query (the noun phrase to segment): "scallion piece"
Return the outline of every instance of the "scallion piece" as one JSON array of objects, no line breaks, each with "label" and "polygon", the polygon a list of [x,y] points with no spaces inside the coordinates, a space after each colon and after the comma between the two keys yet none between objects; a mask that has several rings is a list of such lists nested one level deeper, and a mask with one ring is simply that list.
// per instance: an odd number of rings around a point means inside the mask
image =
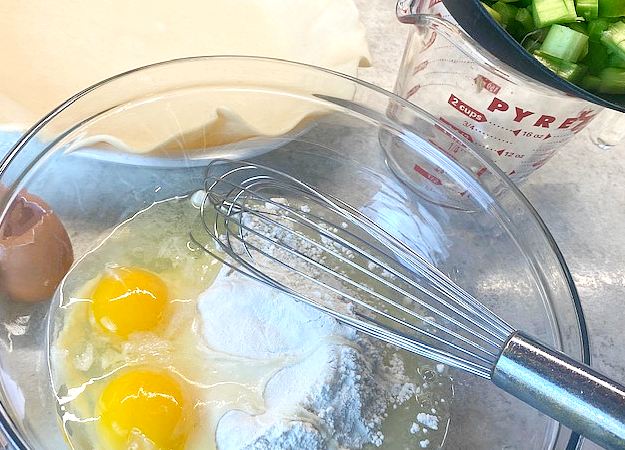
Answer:
[{"label": "scallion piece", "polygon": [[572,23],[566,25],[566,26],[571,29],[583,34],[588,35],[588,31],[587,24],[584,22],[574,22]]},{"label": "scallion piece", "polygon": [[563,25],[552,25],[541,47],[541,51],[556,58],[575,63],[582,57],[585,49],[587,52],[588,36]]},{"label": "scallion piece", "polygon": [[599,88],[599,92],[609,94],[625,94],[625,69],[615,68],[606,68],[600,73],[599,77],[601,81]]},{"label": "scallion piece", "polygon": [[527,8],[520,8],[517,12],[515,20],[521,24],[526,34],[532,32],[535,28],[534,21],[532,16],[530,12]]},{"label": "scallion piece", "polygon": [[620,17],[625,16],[625,1],[621,0],[599,0],[599,17]]},{"label": "scallion piece", "polygon": [[587,72],[587,67],[581,64],[578,64],[558,58],[554,57],[539,50],[534,52],[534,56],[544,65],[561,77],[573,83],[577,83],[580,82]]},{"label": "scallion piece", "polygon": [[578,15],[585,18],[587,20],[594,19],[598,18],[599,14],[599,0],[577,0],[576,5],[576,10]]},{"label": "scallion piece", "polygon": [[518,8],[507,3],[501,2],[503,1],[498,1],[492,5],[492,9],[496,11],[500,14],[501,18],[503,24],[507,25],[511,23],[515,18],[518,11]]},{"label": "scallion piece", "polygon": [[610,23],[609,21],[603,18],[601,18],[594,20],[590,21],[587,28],[590,41],[593,42],[600,42],[601,40],[602,33],[609,27]]},{"label": "scallion piece", "polygon": [[621,22],[615,22],[609,26],[607,30],[602,33],[601,42],[611,51],[617,54],[625,60],[625,23]]},{"label": "scallion piece", "polygon": [[606,65],[609,67],[621,68],[625,69],[625,59],[620,56],[619,54],[615,53],[611,53],[607,58]]},{"label": "scallion piece", "polygon": [[481,4],[504,29],[526,50],[544,65],[563,78],[590,91],[604,93],[625,95],[624,87],[625,81],[625,0],[481,0]]},{"label": "scallion piece", "polygon": [[601,85],[601,80],[598,76],[592,75],[587,75],[581,80],[580,85],[581,88],[591,91],[598,91]]},{"label": "scallion piece", "polygon": [[491,15],[496,22],[503,25],[503,20],[501,14],[492,8],[488,5],[482,2],[481,2],[486,11]]},{"label": "scallion piece", "polygon": [[577,14],[575,8],[574,0],[533,0],[532,7],[532,11],[536,28],[542,28],[554,24],[573,22],[577,21]]},{"label": "scallion piece", "polygon": [[602,70],[609,65],[608,62],[608,52],[606,48],[600,43],[593,42],[589,42],[589,50],[587,56],[583,58],[582,63],[586,65],[589,69],[590,73],[596,75]]}]

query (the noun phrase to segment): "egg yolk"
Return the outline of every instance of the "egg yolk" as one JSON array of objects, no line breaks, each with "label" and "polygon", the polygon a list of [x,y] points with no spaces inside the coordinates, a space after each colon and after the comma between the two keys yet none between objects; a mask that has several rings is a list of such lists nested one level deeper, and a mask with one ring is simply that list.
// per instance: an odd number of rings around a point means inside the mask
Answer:
[{"label": "egg yolk", "polygon": [[144,369],[137,369],[123,374],[115,378],[106,386],[99,399],[97,406],[97,412],[99,417],[98,432],[103,444],[112,449],[145,448],[155,448],[161,450],[175,450],[183,448],[186,438],[186,432],[189,427],[189,418],[185,416],[185,406],[181,387],[173,377],[165,373]]},{"label": "egg yolk", "polygon": [[154,329],[161,320],[168,301],[168,292],[167,287],[157,275],[143,269],[132,267],[116,267],[107,270],[97,284],[92,294],[92,309],[96,322],[106,330],[111,333],[124,338],[134,331],[149,331]]}]

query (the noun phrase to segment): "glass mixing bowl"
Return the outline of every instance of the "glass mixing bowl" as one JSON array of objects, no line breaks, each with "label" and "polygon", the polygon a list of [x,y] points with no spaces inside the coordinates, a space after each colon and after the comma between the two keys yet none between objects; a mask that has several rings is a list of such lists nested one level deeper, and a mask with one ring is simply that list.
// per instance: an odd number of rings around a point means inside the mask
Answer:
[{"label": "glass mixing bowl", "polygon": [[[93,248],[110,229],[156,201],[193,193],[203,186],[206,165],[215,157],[251,159],[286,172],[326,192],[344,198],[401,239],[408,242],[508,322],[577,359],[589,363],[588,343],[583,316],[573,282],[558,248],[533,208],[508,179],[444,124],[395,95],[363,82],[323,69],[277,60],[241,57],[208,57],[172,61],[132,71],[97,84],[68,100],[25,134],[0,164],[0,224],[7,220],[7,212],[17,194],[24,189],[44,200],[60,218],[68,232],[77,259]],[[47,359],[48,316],[55,302],[22,303],[0,293],[0,307],[3,329],[0,336],[1,424],[9,443],[17,448],[59,449],[68,447],[60,430]],[[565,428],[502,392],[487,381],[452,370],[455,393],[445,448],[524,449],[575,448],[580,438]],[[275,135],[253,135],[190,148],[191,122],[195,123],[205,107],[207,118],[225,95],[234,98],[230,107],[241,101],[259,113],[280,115],[285,104],[299,119]],[[122,141],[160,150],[147,154],[131,153]],[[45,253],[34,264],[54,265],[58,261]],[[26,281],[29,275],[24,271],[11,274]],[[453,159],[458,150],[464,152],[461,162]],[[477,176],[473,167],[487,167]]]}]

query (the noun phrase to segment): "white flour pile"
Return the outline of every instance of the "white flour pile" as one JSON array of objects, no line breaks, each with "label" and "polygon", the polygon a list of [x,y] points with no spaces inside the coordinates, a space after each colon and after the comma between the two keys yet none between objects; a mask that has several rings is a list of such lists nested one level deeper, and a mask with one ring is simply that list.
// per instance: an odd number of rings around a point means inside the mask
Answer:
[{"label": "white flour pile", "polygon": [[[324,313],[279,291],[224,268],[214,283],[199,299],[199,307],[203,321],[204,338],[211,348],[228,354],[263,361],[282,361],[277,371],[266,384],[263,394],[265,413],[254,416],[242,411],[230,411],[221,418],[216,433],[218,450],[290,450],[359,449],[368,444],[382,446],[384,439],[381,429],[389,408],[395,409],[416,396],[418,405],[422,390],[427,384],[416,386],[405,373],[403,361],[382,342],[363,336]],[[300,250],[313,258],[320,258],[321,249],[250,214],[243,223],[275,241]],[[296,283],[301,293],[336,311],[351,314],[351,306],[343,300],[319,291],[319,286],[300,276]],[[293,267],[298,265],[298,259],[289,253],[250,234],[249,241],[277,259]],[[410,429],[411,440],[428,432],[427,424],[415,417],[420,424],[419,430]],[[281,270],[275,272],[266,267],[275,279],[294,276],[292,272]],[[280,210],[273,204],[263,204],[261,208],[270,212],[276,220]],[[316,268],[299,266],[301,270],[318,279],[322,275]],[[427,416],[432,425],[437,416]],[[422,448],[429,445],[429,441],[419,443]],[[305,211],[309,206],[303,205],[300,210]],[[350,259],[354,254],[344,253]],[[337,251],[350,251],[336,247]]]},{"label": "white flour pile", "polygon": [[199,307],[202,315],[206,342],[212,348],[229,354],[261,360],[283,358],[286,364],[268,381],[264,394],[266,413],[254,417],[239,411],[231,411],[222,418],[217,429],[217,442],[219,450],[260,449],[293,449],[310,450],[334,448],[357,449],[368,443],[381,445],[384,437],[379,431],[388,405],[401,403],[414,393],[416,387],[405,379],[402,363],[396,363],[390,368],[382,365],[382,344],[370,342],[328,316],[275,290],[250,280],[244,276],[224,270],[212,286],[200,299]]}]

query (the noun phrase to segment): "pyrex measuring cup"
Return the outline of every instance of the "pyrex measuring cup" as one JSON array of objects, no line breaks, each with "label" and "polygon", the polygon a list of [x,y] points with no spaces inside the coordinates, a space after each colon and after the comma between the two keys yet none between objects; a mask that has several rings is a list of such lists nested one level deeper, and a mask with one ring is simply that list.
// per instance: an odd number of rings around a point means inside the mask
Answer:
[{"label": "pyrex measuring cup", "polygon": [[[429,112],[478,148],[491,159],[516,183],[521,182],[548,161],[558,149],[562,148],[594,119],[604,108],[556,90],[533,80],[506,65],[485,50],[457,25],[440,0],[399,1],[397,10],[400,21],[413,24],[404,54],[395,89],[396,93]],[[475,167],[478,176],[487,171],[486,167]],[[436,181],[435,175],[423,173],[424,177]],[[461,159],[463,154],[455,151],[454,158]]]}]

